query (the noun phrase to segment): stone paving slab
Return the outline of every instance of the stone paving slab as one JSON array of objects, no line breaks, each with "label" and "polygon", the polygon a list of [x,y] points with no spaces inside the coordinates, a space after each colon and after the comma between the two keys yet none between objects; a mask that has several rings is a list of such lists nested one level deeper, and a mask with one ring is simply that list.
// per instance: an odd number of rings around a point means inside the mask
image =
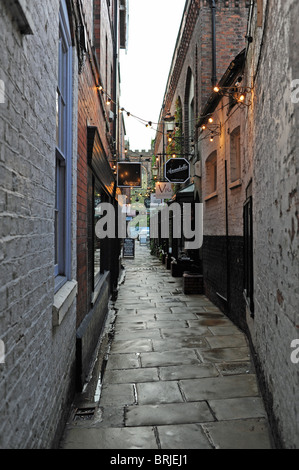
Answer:
[{"label": "stone paving slab", "polygon": [[218,336],[231,335],[242,335],[244,334],[240,331],[236,331],[235,327],[233,326],[208,326],[208,330],[214,335]]},{"label": "stone paving slab", "polygon": [[185,348],[190,348],[194,349],[203,348],[209,348],[208,344],[205,338],[198,336],[198,338],[194,335],[190,336],[182,337],[167,339],[153,339],[152,342],[154,351],[174,351],[181,350]]},{"label": "stone paving slab", "polygon": [[154,429],[153,427],[124,427],[120,428],[83,428],[71,428],[64,443],[63,449],[158,449],[158,445],[156,439]]},{"label": "stone paving slab", "polygon": [[128,407],[126,408],[125,421],[125,426],[137,426],[160,425],[183,424],[214,421],[214,418],[208,405],[206,402],[197,402],[195,403],[183,403],[167,404],[134,406]]},{"label": "stone paving slab", "polygon": [[249,360],[249,351],[247,347],[243,348],[218,348],[209,350],[199,351],[198,350],[198,354],[203,362],[214,362],[212,363],[223,362],[244,361]]},{"label": "stone paving slab", "polygon": [[116,342],[120,340],[124,341],[125,340],[134,340],[143,338],[147,338],[148,340],[149,336],[153,339],[161,339],[161,333],[159,329],[156,329],[152,328],[149,334],[148,329],[134,329],[134,331],[122,330],[115,334],[115,340]]},{"label": "stone paving slab", "polygon": [[203,424],[203,428],[208,435],[214,448],[223,449],[271,449],[271,442],[269,437],[269,433],[267,421],[262,418],[257,419],[250,419],[240,420],[222,421],[211,423]]},{"label": "stone paving slab", "polygon": [[206,377],[218,376],[219,373],[215,366],[211,364],[201,364],[197,363],[199,364],[184,365],[166,366],[162,366],[158,368],[159,372],[159,376],[161,380],[171,380],[188,379],[192,379]]},{"label": "stone paving slab", "polygon": [[137,339],[129,340],[118,340],[114,341],[111,347],[111,353],[121,353],[125,351],[126,351],[126,353],[132,352],[151,351],[153,350],[152,346],[152,342],[151,339],[145,338],[135,338]]},{"label": "stone paving slab", "polygon": [[158,426],[159,439],[161,445],[161,449],[209,449],[213,448],[209,441],[207,435],[200,424],[182,424],[178,425]]},{"label": "stone paving slab", "polygon": [[161,382],[156,382],[140,383],[136,384],[137,394],[137,398],[138,404],[142,405],[151,404],[172,403],[176,403],[183,402],[183,398],[181,393],[177,382],[173,381],[159,381]]},{"label": "stone paving slab", "polygon": [[122,405],[133,405],[136,401],[135,392],[133,384],[117,384],[109,383],[102,386],[101,400],[100,401],[101,405],[111,405],[115,404]]},{"label": "stone paving slab", "polygon": [[234,419],[251,418],[258,418],[262,417],[266,418],[266,413],[264,408],[263,403],[260,397],[244,397],[242,398],[234,398],[213,400],[209,400],[209,405],[213,412],[217,420],[217,421]]},{"label": "stone paving slab", "polygon": [[171,328],[165,329],[167,328],[161,328],[161,334],[163,338],[168,339],[178,338],[179,340],[180,338],[193,337],[206,336],[211,335],[211,333],[208,328],[202,327],[198,327],[195,332],[193,328],[187,328],[189,329],[183,328],[183,329],[173,325],[173,327]]},{"label": "stone paving slab", "polygon": [[181,387],[188,402],[189,401],[196,401],[226,398],[253,396],[258,396],[258,390],[255,376],[252,374],[244,375],[210,378],[180,380]]},{"label": "stone paving slab", "polygon": [[110,356],[106,367],[106,370],[115,369],[127,369],[136,368],[140,367],[140,362],[139,357],[140,356],[135,353],[127,354],[123,354],[119,353],[121,354],[114,354]]},{"label": "stone paving slab", "polygon": [[164,313],[157,309],[156,318],[159,321],[168,320],[166,321],[177,320],[175,321],[184,320],[196,320],[196,314],[188,311],[184,311],[184,312],[179,314],[173,313]]},{"label": "stone paving slab", "polygon": [[143,367],[153,367],[173,365],[180,365],[184,364],[188,365],[193,364],[198,364],[200,361],[194,350],[188,349],[184,350],[176,351],[175,355],[173,351],[154,352],[148,353],[141,353],[140,357],[141,361]]},{"label": "stone paving slab", "polygon": [[247,346],[247,342],[243,335],[230,334],[229,336],[227,335],[208,336],[207,335],[206,340],[212,349],[225,348],[238,348],[245,347]]},{"label": "stone paving slab", "polygon": [[165,320],[152,320],[146,321],[146,326],[148,329],[151,328],[167,329],[168,328],[174,329],[175,328],[184,328],[184,332],[189,326],[186,319],[179,318],[181,319]]},{"label": "stone paving slab", "polygon": [[136,369],[131,369],[111,370],[107,370],[104,375],[103,384],[121,383],[138,383],[143,382],[156,381],[160,380],[159,374],[157,368],[140,368]]}]

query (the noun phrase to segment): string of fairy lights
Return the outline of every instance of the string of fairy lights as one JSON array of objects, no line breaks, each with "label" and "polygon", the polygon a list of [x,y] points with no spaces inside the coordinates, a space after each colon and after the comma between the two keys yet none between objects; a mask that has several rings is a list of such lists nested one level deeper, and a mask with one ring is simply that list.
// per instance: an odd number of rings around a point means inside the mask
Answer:
[{"label": "string of fairy lights", "polygon": [[[241,87],[242,77],[239,77],[233,87],[224,87],[217,85],[213,88],[213,92],[220,97],[225,96],[233,98],[233,102],[238,105],[234,112],[242,106],[251,106],[251,101],[246,100],[247,96],[251,93],[252,89],[249,87]],[[209,138],[212,143],[215,136],[220,135],[221,125],[214,122],[213,114],[215,114],[221,109],[227,106],[232,106],[231,100],[226,104],[222,103],[219,108],[215,109],[213,113],[209,113],[205,115],[200,115],[199,119],[202,123],[200,128],[202,132],[207,130],[208,132],[200,136],[199,141]],[[126,113],[127,117],[132,117],[146,127],[152,129],[158,133],[164,133],[159,128],[160,123],[146,120],[133,114],[124,107],[118,107],[118,113]],[[107,106],[113,105],[117,105],[117,104],[102,86],[98,84],[97,88],[100,95],[105,96],[105,101]],[[184,125],[191,122],[190,120],[179,123]],[[170,136],[168,142],[172,140]],[[196,122],[195,118],[192,122]],[[176,124],[177,129],[178,124]]]}]

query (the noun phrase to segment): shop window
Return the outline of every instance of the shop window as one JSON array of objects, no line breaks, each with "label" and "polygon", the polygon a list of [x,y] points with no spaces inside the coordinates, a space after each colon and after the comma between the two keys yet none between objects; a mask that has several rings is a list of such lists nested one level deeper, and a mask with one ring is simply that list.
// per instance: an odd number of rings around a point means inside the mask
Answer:
[{"label": "shop window", "polygon": [[230,135],[230,179],[231,183],[233,183],[239,181],[241,177],[241,169],[240,146],[240,126],[238,126]]},{"label": "shop window", "polygon": [[217,189],[217,151],[213,151],[209,156],[206,161],[206,193],[207,197],[212,197],[210,196],[216,195]]},{"label": "shop window", "polygon": [[[101,269],[101,240],[96,236],[94,236],[93,256],[94,278],[94,284],[95,286],[100,275]],[[101,204],[102,200],[101,189],[99,184],[97,180],[95,180],[94,189],[94,228],[93,233],[95,233],[95,228],[97,223],[102,216],[101,211]]]},{"label": "shop window", "polygon": [[70,30],[67,12],[66,1],[62,0],[59,15],[59,34],[58,57],[58,78],[56,96],[56,154],[55,177],[55,264],[54,272],[55,276],[55,293],[70,277],[70,269],[71,263],[70,248],[71,244],[70,240],[71,226],[71,167],[72,145],[72,54]]}]

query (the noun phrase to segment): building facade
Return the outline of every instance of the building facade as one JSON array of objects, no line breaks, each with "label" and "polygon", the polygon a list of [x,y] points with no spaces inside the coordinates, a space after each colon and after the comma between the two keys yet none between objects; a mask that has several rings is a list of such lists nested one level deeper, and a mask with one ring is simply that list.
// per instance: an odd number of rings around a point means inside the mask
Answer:
[{"label": "building facade", "polygon": [[[159,126],[155,143],[155,153],[158,157],[159,178],[163,180],[165,161],[172,157],[186,158],[190,166],[190,179],[183,185],[175,185],[176,196],[172,199],[181,204],[185,202],[192,203],[203,201],[201,151],[201,131],[197,124],[212,90],[227,69],[228,65],[246,45],[246,32],[249,2],[245,1],[186,1],[185,8],[174,52],[159,120]],[[171,251],[171,258],[188,257],[191,261],[189,268],[211,273],[212,292],[217,291],[223,296],[223,289],[217,288],[213,275],[220,276],[226,290],[225,280],[219,268],[223,270],[224,262],[222,258],[227,242],[224,217],[224,228],[220,230],[221,224],[217,224],[218,233],[206,232],[206,223],[204,227],[204,244],[202,250],[195,250],[186,253],[183,240],[173,240]],[[203,252],[207,246],[211,256],[203,258]],[[215,210],[210,212],[212,219],[216,217]],[[169,133],[168,129],[173,129],[170,124],[174,125],[174,130]],[[208,281],[206,276],[206,287]]]},{"label": "building facade", "polygon": [[1,209],[0,250],[0,391],[1,401],[0,448],[51,448],[57,446],[75,394],[85,381],[99,340],[110,297],[117,283],[119,256],[118,240],[112,241],[105,254],[107,242],[95,238],[94,228],[101,201],[108,200],[116,206],[117,198],[113,161],[121,156],[119,152],[119,136],[124,140],[124,121],[118,119],[119,74],[118,49],[126,46],[126,1],[58,0],[43,2],[20,0],[13,2],[4,0],[0,7],[1,38],[0,69],[0,205]]},{"label": "building facade", "polygon": [[[167,159],[174,152],[181,153],[191,164],[191,178],[184,189],[178,188],[176,199],[180,200],[189,191],[194,200],[203,204],[203,246],[200,255],[206,295],[246,332],[251,345],[273,433],[278,447],[293,448],[298,447],[298,383],[299,379],[298,360],[298,296],[298,137],[296,132],[298,115],[298,61],[295,50],[298,39],[294,17],[298,6],[294,1],[276,2],[256,0],[251,2],[219,1],[187,2],[174,54],[160,117],[160,130],[157,134],[155,152]],[[167,124],[169,115],[175,117],[175,128],[171,135],[181,146],[167,150]]]},{"label": "building facade", "polygon": [[[273,427],[277,432],[282,446],[288,448],[298,448],[299,424],[298,391],[299,387],[298,338],[298,279],[299,275],[298,264],[298,130],[298,81],[299,64],[296,50],[299,38],[296,16],[299,10],[297,2],[290,0],[283,2],[273,2],[269,0],[256,3],[252,9],[248,33],[253,40],[248,50],[245,77],[248,85],[252,88],[251,95],[252,106],[245,109],[246,115],[244,159],[252,164],[252,182],[246,189],[245,212],[252,221],[252,252],[246,266],[252,278],[252,309],[246,301],[246,318],[250,334],[257,356],[257,366],[260,373],[269,413],[272,419]],[[246,206],[248,200],[252,204],[251,211]],[[246,240],[246,225],[244,236]]]},{"label": "building facade", "polygon": [[111,239],[107,238],[100,240],[96,234],[96,225],[102,216],[101,203],[109,203],[117,209],[117,201],[120,191],[116,186],[114,168],[116,161],[124,158],[123,137],[123,121],[119,112],[119,48],[126,48],[126,2],[96,0],[92,2],[83,2],[82,7],[82,29],[84,58],[79,76],[78,131],[77,216],[77,272],[78,288],[77,311],[77,388],[81,390],[88,375],[91,363],[109,307],[109,300],[116,290],[120,267],[120,242],[117,238]]},{"label": "building facade", "polygon": [[0,448],[39,448],[51,446],[66,417],[75,379],[76,317],[76,200],[77,140],[78,57],[75,46],[77,40],[72,21],[74,12],[70,4],[54,0],[46,3],[21,1],[15,2],[1,2],[1,78],[5,86],[4,99],[0,106],[1,124],[1,296],[0,332],[4,348],[3,362],[0,366],[1,413]]}]

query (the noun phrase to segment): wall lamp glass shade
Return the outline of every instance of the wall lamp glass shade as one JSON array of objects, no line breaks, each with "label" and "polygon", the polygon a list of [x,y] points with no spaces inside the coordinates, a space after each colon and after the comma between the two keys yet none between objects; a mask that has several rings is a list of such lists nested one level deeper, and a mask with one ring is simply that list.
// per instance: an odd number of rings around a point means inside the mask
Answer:
[{"label": "wall lamp glass shade", "polygon": [[164,119],[165,127],[165,131],[168,133],[172,133],[175,129],[175,117],[170,115],[166,115],[166,117]]}]

